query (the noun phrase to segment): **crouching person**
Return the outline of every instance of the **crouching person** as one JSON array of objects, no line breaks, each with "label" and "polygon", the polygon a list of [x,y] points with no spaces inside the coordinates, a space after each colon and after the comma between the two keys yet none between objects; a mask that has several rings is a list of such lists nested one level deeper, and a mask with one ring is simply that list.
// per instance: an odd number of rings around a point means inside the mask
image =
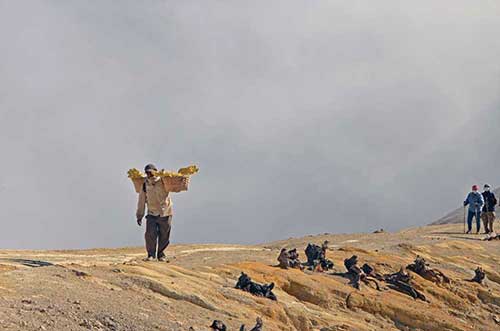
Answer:
[{"label": "crouching person", "polygon": [[144,168],[147,176],[143,188],[139,194],[138,205],[136,215],[137,219],[137,223],[140,227],[147,207],[145,239],[145,244],[147,252],[147,261],[151,261],[156,258],[162,262],[167,261],[164,252],[170,242],[170,236],[173,212],[171,199],[160,178],[156,176],[157,169],[153,164],[149,164]]}]

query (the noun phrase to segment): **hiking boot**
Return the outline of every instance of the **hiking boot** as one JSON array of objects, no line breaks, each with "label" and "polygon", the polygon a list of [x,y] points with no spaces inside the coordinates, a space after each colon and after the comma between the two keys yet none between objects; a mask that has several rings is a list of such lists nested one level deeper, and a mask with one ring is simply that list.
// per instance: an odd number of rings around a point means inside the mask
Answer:
[{"label": "hiking boot", "polygon": [[143,261],[148,262],[154,261],[155,258],[152,256],[148,256],[147,258],[143,259]]},{"label": "hiking boot", "polygon": [[158,261],[161,262],[167,262],[167,256],[166,258],[165,254],[161,254],[163,255],[158,255]]},{"label": "hiking boot", "polygon": [[469,230],[465,233],[468,234],[472,233],[471,232],[471,230]]}]

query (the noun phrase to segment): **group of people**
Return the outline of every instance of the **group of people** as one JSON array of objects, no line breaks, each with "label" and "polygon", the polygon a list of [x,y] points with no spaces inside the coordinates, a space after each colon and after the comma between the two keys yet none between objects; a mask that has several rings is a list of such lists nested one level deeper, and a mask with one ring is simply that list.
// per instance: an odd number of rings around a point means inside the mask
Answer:
[{"label": "group of people", "polygon": [[467,234],[472,233],[472,224],[474,217],[476,221],[476,233],[479,233],[481,228],[481,218],[483,221],[485,234],[490,234],[494,233],[494,222],[496,218],[495,209],[498,201],[495,195],[491,190],[491,186],[485,183],[483,193],[479,192],[479,188],[478,185],[474,185],[471,192],[467,196],[463,204],[464,208],[468,206],[467,222],[468,226]]},{"label": "group of people", "polygon": [[[147,251],[148,255],[146,260],[150,261],[156,259],[160,261],[167,261],[164,252],[170,242],[170,234],[172,225],[173,205],[170,195],[161,183],[160,178],[156,176],[157,170],[156,166],[152,164],[148,164],[144,169],[147,177],[143,186],[139,194],[136,217],[137,223],[140,227],[147,210],[145,238]],[[473,219],[476,218],[476,233],[479,233],[481,228],[481,219],[483,220],[484,228],[486,234],[494,234],[494,222],[496,218],[495,211],[498,202],[495,195],[491,190],[491,186],[485,183],[483,193],[479,192],[479,185],[474,185],[471,192],[467,196],[464,202],[464,207],[468,207],[467,223],[468,225],[468,234],[472,232],[472,227]],[[308,247],[308,265],[312,264],[311,260],[318,260],[322,264],[329,262],[321,258],[320,254],[311,254],[325,248],[313,247]],[[281,257],[283,257],[279,264],[286,265],[298,259],[294,259],[295,251],[289,252],[283,251]],[[332,266],[323,264],[322,267],[327,270]],[[301,264],[298,261],[293,267]],[[312,248],[317,248],[313,253]],[[287,255],[291,252],[292,256]]]}]

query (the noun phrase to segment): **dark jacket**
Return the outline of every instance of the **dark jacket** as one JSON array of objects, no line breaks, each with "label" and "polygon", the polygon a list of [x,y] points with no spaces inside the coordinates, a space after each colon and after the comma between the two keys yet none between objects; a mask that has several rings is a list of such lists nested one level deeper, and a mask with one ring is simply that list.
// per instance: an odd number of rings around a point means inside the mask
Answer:
[{"label": "dark jacket", "polygon": [[486,191],[482,193],[485,203],[483,208],[483,212],[495,212],[495,207],[498,201],[497,200],[494,193],[490,191]]}]

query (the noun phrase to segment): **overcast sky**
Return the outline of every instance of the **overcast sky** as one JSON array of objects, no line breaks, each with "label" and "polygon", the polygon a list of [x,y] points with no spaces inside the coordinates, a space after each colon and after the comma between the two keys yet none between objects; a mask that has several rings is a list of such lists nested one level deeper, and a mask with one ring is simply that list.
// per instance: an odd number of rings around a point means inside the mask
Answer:
[{"label": "overcast sky", "polygon": [[0,200],[0,248],[87,248],[143,245],[143,230],[135,224],[136,195],[125,171],[154,161],[159,167],[175,170],[192,162],[200,167],[188,193],[175,194],[173,241],[254,243],[310,234],[399,229],[426,224],[459,206],[472,183],[500,185],[500,3],[496,0],[389,1],[283,0],[42,1],[0,0]]}]

